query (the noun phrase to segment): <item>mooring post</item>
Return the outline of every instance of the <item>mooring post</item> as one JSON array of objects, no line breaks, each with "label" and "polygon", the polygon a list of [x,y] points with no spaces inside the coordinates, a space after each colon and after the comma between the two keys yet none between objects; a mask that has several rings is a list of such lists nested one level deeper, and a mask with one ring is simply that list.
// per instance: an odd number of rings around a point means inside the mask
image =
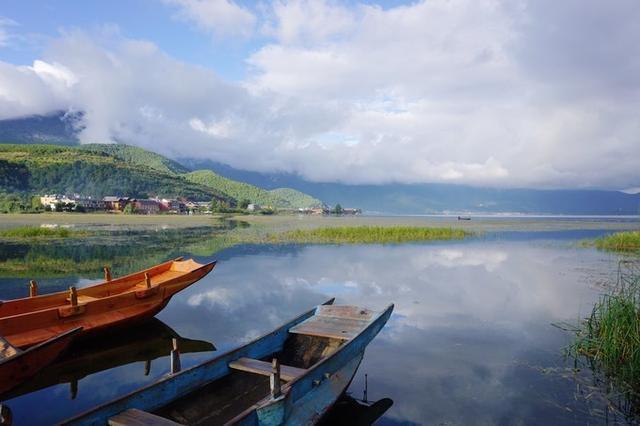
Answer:
[{"label": "mooring post", "polygon": [[112,277],[110,269],[108,266],[105,266],[104,269],[104,277],[105,281],[111,281],[112,279]]},{"label": "mooring post", "polygon": [[72,286],[69,288],[69,299],[72,306],[77,306],[78,304],[78,299],[76,287]]},{"label": "mooring post", "polygon": [[180,353],[178,347],[178,343],[176,338],[172,338],[172,344],[173,350],[172,348],[170,360],[171,362],[171,374],[173,374],[177,373],[181,370],[180,357]]},{"label": "mooring post", "polygon": [[278,398],[281,394],[281,369],[279,361],[277,358],[273,358],[272,363],[272,372],[270,378],[270,383],[271,393],[273,398]]},{"label": "mooring post", "polygon": [[29,295],[30,297],[34,297],[37,296],[38,290],[38,286],[36,281],[35,280],[31,280],[30,282],[29,289]]},{"label": "mooring post", "polygon": [[365,403],[369,401],[367,400],[368,396],[368,376],[365,372],[365,382],[364,391],[363,400]]},{"label": "mooring post", "polygon": [[151,279],[149,273],[146,273],[145,271],[144,277],[145,275],[145,279],[146,287],[147,289],[151,288]]}]

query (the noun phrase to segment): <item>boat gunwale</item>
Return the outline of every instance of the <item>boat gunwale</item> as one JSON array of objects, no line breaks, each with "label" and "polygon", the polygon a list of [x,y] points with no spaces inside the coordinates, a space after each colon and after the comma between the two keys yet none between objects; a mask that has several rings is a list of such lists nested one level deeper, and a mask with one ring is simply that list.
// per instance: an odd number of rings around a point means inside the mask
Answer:
[{"label": "boat gunwale", "polygon": [[[37,350],[55,343],[68,337],[71,335],[75,335],[80,333],[84,328],[80,326],[67,331],[61,333],[49,339],[23,350],[10,357],[5,358],[0,361],[0,367],[8,363]],[[71,343],[75,337],[73,337],[69,343]]]},{"label": "boat gunwale", "polygon": [[[32,310],[12,315],[0,315],[0,320],[13,320],[25,316],[56,310],[62,307],[69,306],[68,304],[60,304],[46,307],[42,309]],[[201,265],[197,268],[190,271],[180,271],[182,274],[151,286],[151,289],[165,287],[175,280],[183,277],[188,274],[194,273],[209,266],[218,264],[216,260]],[[110,295],[95,298],[95,300],[84,302],[79,302],[79,306],[83,306],[100,301],[110,301],[116,298],[123,297],[142,290],[136,289],[133,286],[128,289],[121,292]],[[27,300],[31,300],[39,297],[64,296],[67,291],[58,292],[31,297],[10,300],[5,302],[10,302]],[[94,289],[100,286],[112,284],[117,280],[112,280],[78,289],[78,296],[82,296],[83,290],[89,289]],[[131,276],[142,273],[156,267],[152,267],[117,279],[119,280]],[[161,266],[173,261],[165,262],[156,266]],[[162,300],[165,300],[163,295]]]},{"label": "boat gunwale", "polygon": [[[371,319],[368,325],[361,330],[358,334],[341,345],[331,354],[321,359],[307,369],[305,373],[282,385],[281,390],[282,394],[281,398],[285,399],[290,396],[293,397],[293,389],[296,384],[300,382],[343,353],[347,348],[351,347],[357,339],[376,325],[385,316],[390,316],[394,308],[394,304],[389,304],[386,308],[379,312],[375,317]],[[226,425],[232,425],[243,421],[254,412],[261,408],[266,407],[269,403],[274,401],[270,394],[242,412],[227,422]],[[289,402],[294,404],[299,398],[294,401]]]},{"label": "boat gunwale", "polygon": [[[240,353],[250,347],[255,345],[261,341],[266,340],[284,330],[288,335],[288,328],[290,328],[292,323],[301,322],[313,316],[318,306],[316,306],[287,321],[280,326],[252,340],[241,346],[225,352],[209,360],[180,371],[174,374],[168,374],[156,381],[139,388],[119,397],[113,399],[78,414],[59,423],[59,425],[78,424],[84,424],[85,418],[92,414],[105,409],[110,406],[127,400],[136,396],[139,396],[150,390],[163,384],[201,368],[220,362],[225,358],[235,353]],[[216,380],[229,375],[233,371],[227,366],[228,372],[220,377],[205,381],[193,389],[181,395],[176,395],[174,400],[195,391],[199,388],[203,387]],[[335,300],[335,298],[331,298],[320,305],[331,305]],[[160,406],[168,405],[170,401]]]}]

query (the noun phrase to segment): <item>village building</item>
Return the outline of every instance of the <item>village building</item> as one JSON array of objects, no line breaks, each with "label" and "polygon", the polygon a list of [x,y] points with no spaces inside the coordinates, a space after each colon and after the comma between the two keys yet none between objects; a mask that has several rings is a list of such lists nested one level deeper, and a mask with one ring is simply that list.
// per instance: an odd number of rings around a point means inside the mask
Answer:
[{"label": "village building", "polygon": [[133,206],[136,213],[145,214],[156,214],[160,212],[160,204],[157,200],[151,199],[132,199],[131,202]]},{"label": "village building", "polygon": [[127,204],[129,203],[130,199],[129,197],[105,196],[102,200],[104,203],[106,210],[113,211],[123,211]]}]

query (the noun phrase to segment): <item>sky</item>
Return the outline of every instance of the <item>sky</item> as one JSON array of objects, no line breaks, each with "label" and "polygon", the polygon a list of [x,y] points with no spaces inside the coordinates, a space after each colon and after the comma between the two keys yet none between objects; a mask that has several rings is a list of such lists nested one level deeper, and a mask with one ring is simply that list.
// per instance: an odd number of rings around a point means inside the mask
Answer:
[{"label": "sky", "polygon": [[242,169],[263,172],[293,172],[313,181],[378,184],[440,182],[496,187],[640,189],[640,3],[636,0],[472,0],[374,1],[289,0],[266,1],[202,0],[112,0],[108,2],[5,0],[0,5],[0,120],[63,111],[85,113],[78,126],[81,143],[116,142],[132,144],[176,158],[210,159]]}]

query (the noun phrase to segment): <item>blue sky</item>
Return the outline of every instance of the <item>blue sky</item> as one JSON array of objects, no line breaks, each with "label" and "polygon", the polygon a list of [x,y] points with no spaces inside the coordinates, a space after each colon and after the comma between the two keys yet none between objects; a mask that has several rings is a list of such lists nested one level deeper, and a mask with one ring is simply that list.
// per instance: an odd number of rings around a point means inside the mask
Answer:
[{"label": "blue sky", "polygon": [[640,186],[636,159],[640,154],[640,46],[640,2],[623,0],[605,3],[594,0],[455,0],[391,1],[285,0],[256,2],[225,0],[34,1],[5,0],[0,7],[0,120],[67,110],[85,112],[79,135],[82,142],[126,142],[171,156],[208,158],[247,170],[296,172],[311,180],[357,183],[440,182],[505,187],[626,189]]}]

